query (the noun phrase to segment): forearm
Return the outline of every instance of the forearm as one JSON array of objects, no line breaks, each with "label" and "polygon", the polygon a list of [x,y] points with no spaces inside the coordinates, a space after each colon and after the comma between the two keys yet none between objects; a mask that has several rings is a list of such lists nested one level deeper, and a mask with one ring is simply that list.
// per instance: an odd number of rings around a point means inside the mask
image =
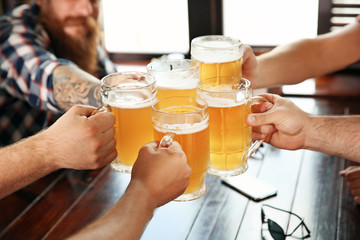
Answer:
[{"label": "forearm", "polygon": [[360,116],[339,116],[329,117],[325,116],[323,117],[310,117],[311,127],[307,131],[305,143],[305,149],[323,152],[329,154],[341,157],[347,159],[355,161],[360,162]]},{"label": "forearm", "polygon": [[312,53],[313,44],[310,39],[304,39],[288,44],[279,46],[267,53],[263,54],[258,57],[258,70],[256,79],[254,82],[254,87],[257,88],[268,87],[287,84],[296,84],[310,77],[314,74],[309,67],[311,67],[310,62],[316,62],[317,56]]},{"label": "forearm", "polygon": [[155,209],[155,205],[151,200],[151,196],[147,196],[143,190],[143,186],[136,186],[134,187],[129,187],[119,201],[106,214],[96,221],[85,228],[77,234],[71,237],[70,239],[92,239],[96,240],[101,239],[114,239],[121,236],[121,239],[125,239],[129,240],[136,239],[140,239],[141,236],[147,224],[152,217]]},{"label": "forearm", "polygon": [[330,73],[344,68],[360,59],[360,24],[356,22],[345,27],[340,31],[333,32],[325,34],[313,39],[305,39],[279,46],[267,53],[263,54],[258,57],[258,64],[256,76],[254,83],[254,88],[267,87],[276,85],[291,84],[295,84],[307,79]]},{"label": "forearm", "polygon": [[48,152],[47,147],[47,142],[43,138],[42,133],[35,136],[30,137],[10,146],[4,148],[0,150],[0,198],[4,197],[19,189],[20,189],[51,172],[57,170],[56,164],[51,164],[51,153]]},{"label": "forearm", "polygon": [[72,66],[65,65],[60,65],[54,70],[53,79],[53,92],[55,100],[58,106],[65,111],[75,104],[88,105],[98,107],[96,106],[101,106],[100,81],[98,79],[76,67]]}]

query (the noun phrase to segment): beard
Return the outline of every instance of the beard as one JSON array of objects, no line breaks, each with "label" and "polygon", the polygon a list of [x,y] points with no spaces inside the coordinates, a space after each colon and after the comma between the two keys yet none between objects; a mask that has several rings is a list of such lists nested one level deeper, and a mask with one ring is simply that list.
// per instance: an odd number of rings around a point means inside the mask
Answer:
[{"label": "beard", "polygon": [[[91,17],[68,17],[63,21],[53,18],[54,14],[50,11],[42,10],[39,19],[40,24],[42,24],[49,35],[50,41],[50,46],[54,51],[56,57],[66,59],[71,61],[78,65],[83,70],[98,78],[98,72],[99,72],[97,60],[97,46],[99,33],[97,21]],[[69,36],[64,30],[64,26],[69,25],[73,25],[78,24],[84,26],[77,32],[76,36]]]}]

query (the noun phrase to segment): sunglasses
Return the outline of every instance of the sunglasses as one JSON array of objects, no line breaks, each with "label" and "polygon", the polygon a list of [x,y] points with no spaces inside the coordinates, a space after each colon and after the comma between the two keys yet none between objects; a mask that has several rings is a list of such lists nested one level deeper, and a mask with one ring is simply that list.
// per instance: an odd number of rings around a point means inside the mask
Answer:
[{"label": "sunglasses", "polygon": [[[309,238],[310,236],[310,231],[306,225],[305,225],[304,221],[301,217],[294,213],[268,205],[265,204],[261,206],[261,215],[262,225],[267,224],[268,229],[266,229],[274,240],[284,240],[287,238],[286,237],[290,236],[294,238],[301,239]],[[264,208],[271,208],[275,210],[284,212],[294,216],[300,220],[300,223],[288,234],[287,235],[279,224],[278,224],[274,221],[266,217],[265,213]],[[300,227],[304,229],[303,233],[301,237],[295,236],[294,235],[294,234]],[[262,227],[261,236],[262,234],[262,239],[265,239],[263,235],[263,233],[264,229]]]}]

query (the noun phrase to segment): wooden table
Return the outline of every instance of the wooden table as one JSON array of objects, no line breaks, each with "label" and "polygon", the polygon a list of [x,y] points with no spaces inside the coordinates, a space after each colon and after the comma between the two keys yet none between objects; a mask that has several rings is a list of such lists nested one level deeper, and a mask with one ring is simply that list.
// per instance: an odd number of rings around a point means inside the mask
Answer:
[{"label": "wooden table", "polygon": [[[306,225],[311,229],[311,239],[347,239],[351,240],[360,239],[360,207],[355,204],[345,181],[338,176],[338,172],[353,163],[343,159],[325,154],[304,150],[293,151],[281,150],[266,145],[264,159],[250,159],[248,173],[276,186],[278,190],[277,196],[260,202],[254,202],[222,184],[219,178],[208,175],[206,180],[207,192],[202,198],[188,203],[172,202],[158,209],[143,234],[142,239],[167,239],[192,239],[196,240],[211,239],[235,239],[256,240],[261,239],[261,225],[260,212],[261,204],[265,203],[294,212],[304,218]],[[98,170],[88,171],[62,170],[49,175],[0,201],[0,239],[64,239],[97,218],[110,208],[121,196],[129,181],[129,175],[115,172],[108,166]],[[300,94],[290,98],[305,110],[314,114],[327,115],[360,114],[360,96],[353,94],[344,95],[324,94],[310,96]],[[283,218],[281,223],[283,227],[294,224],[288,218]],[[338,79],[335,75],[329,77],[329,82]],[[349,86],[351,90],[360,91],[354,88]],[[358,74],[357,79],[360,84],[360,78]]]}]

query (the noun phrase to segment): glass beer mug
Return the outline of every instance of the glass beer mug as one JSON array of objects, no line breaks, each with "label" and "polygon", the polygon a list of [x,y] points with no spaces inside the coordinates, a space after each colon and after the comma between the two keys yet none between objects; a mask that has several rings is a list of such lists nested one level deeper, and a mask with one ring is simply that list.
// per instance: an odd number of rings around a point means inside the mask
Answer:
[{"label": "glass beer mug", "polygon": [[201,80],[213,77],[232,76],[242,78],[242,61],[243,57],[244,49],[243,45],[241,41],[236,39],[220,35],[209,35],[207,36],[202,36],[195,38],[191,41],[191,58],[199,63],[200,71],[200,78]]},{"label": "glass beer mug", "polygon": [[252,144],[252,128],[246,123],[246,119],[250,112],[252,104],[257,104],[268,101],[264,98],[260,97],[251,97],[252,93],[250,86],[250,81],[243,78],[229,77],[215,77],[200,81],[197,90],[198,96],[206,101],[209,109],[210,141],[210,166],[208,172],[213,175],[225,177],[238,175],[246,171],[248,167],[247,160],[251,155],[260,145],[262,141],[256,141]]},{"label": "glass beer mug", "polygon": [[115,130],[116,149],[118,154],[117,158],[111,163],[111,167],[118,172],[131,173],[132,167],[137,158],[140,148],[147,143],[153,141],[152,118],[151,120],[152,110],[152,106],[156,101],[156,87],[154,77],[147,73],[135,72],[120,72],[107,75],[101,81],[101,90],[102,100],[105,108],[113,114],[115,118],[115,122],[114,126]]},{"label": "glass beer mug", "polygon": [[209,120],[207,104],[204,100],[194,97],[185,96],[183,97],[172,97],[161,99],[153,106],[153,113],[152,117],[154,132],[154,136],[155,140],[160,141],[160,147],[163,143],[172,139],[178,142],[181,146],[187,157],[188,163],[192,170],[190,178],[190,182],[184,193],[174,201],[189,201],[199,198],[204,195],[206,191],[205,180],[205,176],[208,169],[210,155],[209,136]]},{"label": "glass beer mug", "polygon": [[158,99],[174,96],[196,96],[196,88],[198,83],[200,79],[199,66],[197,62],[191,60],[185,59],[175,59],[173,60],[160,60],[152,62],[147,65],[147,72],[154,76],[156,80],[157,88],[157,95]]}]

